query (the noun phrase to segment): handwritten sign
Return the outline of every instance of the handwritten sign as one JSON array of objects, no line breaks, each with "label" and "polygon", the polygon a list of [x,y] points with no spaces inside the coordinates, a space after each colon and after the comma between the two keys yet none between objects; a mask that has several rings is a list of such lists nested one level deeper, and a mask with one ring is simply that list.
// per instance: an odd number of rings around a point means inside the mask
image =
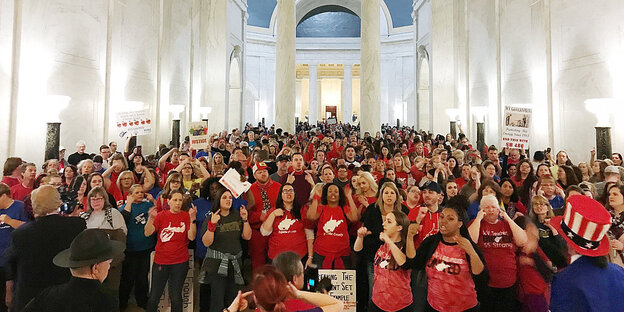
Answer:
[{"label": "handwritten sign", "polygon": [[532,110],[529,108],[509,106],[505,106],[505,110],[503,128],[501,140],[501,145],[508,148],[525,149],[529,149],[530,133],[530,126]]},{"label": "handwritten sign", "polygon": [[246,181],[241,183],[241,177],[239,173],[234,169],[232,168],[227,171],[219,181],[221,184],[231,191],[232,195],[237,198],[249,189],[252,184]]},{"label": "handwritten sign", "polygon": [[124,138],[130,136],[134,136],[149,135],[151,132],[151,118],[148,110],[139,110],[141,111],[136,111],[118,112],[116,115],[116,125],[119,137]]},{"label": "handwritten sign", "polygon": [[[193,271],[194,265],[194,251],[191,249],[188,250],[190,256],[188,262],[189,266],[182,290],[182,304],[184,312],[194,312],[193,301],[193,291],[194,285],[193,281],[194,277]],[[158,307],[158,312],[171,312],[171,305],[170,300],[168,294],[168,283],[165,287],[165,290],[162,295]],[[155,252],[151,252],[151,266],[155,265],[154,264],[153,260],[154,258]],[[151,289],[151,273],[149,274],[150,284]]]},{"label": "handwritten sign", "polygon": [[205,122],[189,122],[189,126],[190,148],[197,150],[201,150],[205,149],[208,145],[209,138],[210,138],[207,134],[207,126]]},{"label": "handwritten sign", "polygon": [[344,304],[344,311],[355,312],[357,307],[356,296],[356,270],[318,270],[319,280],[327,276],[332,281],[332,289],[329,294],[336,299],[341,300]]}]

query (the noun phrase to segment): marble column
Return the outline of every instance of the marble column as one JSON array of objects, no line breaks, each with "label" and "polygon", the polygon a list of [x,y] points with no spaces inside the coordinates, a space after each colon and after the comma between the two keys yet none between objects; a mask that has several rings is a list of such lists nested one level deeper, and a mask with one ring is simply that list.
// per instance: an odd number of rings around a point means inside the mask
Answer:
[{"label": "marble column", "polygon": [[362,0],[361,33],[361,78],[360,99],[361,103],[360,112],[360,128],[362,137],[367,130],[373,136],[381,129],[380,108],[380,86],[381,82],[380,75],[380,4],[379,0]]},{"label": "marble column", "polygon": [[309,123],[312,125],[316,125],[318,120],[318,97],[317,93],[318,89],[317,66],[316,64],[309,64],[309,105],[308,103],[309,110]]},{"label": "marble column", "polygon": [[277,25],[276,48],[276,84],[275,89],[276,97],[275,101],[276,107],[276,114],[275,123],[277,128],[281,128],[285,132],[294,133],[295,127],[296,80],[295,45],[296,34],[295,11],[295,0],[277,0],[277,17],[276,21]]},{"label": "marble column", "polygon": [[352,106],[352,65],[345,64],[344,67],[343,91],[342,98],[342,117],[343,123],[353,123],[352,117],[353,113]]},{"label": "marble column", "polygon": [[61,122],[47,122],[46,144],[45,155],[45,160],[52,159],[58,159],[59,157],[60,134],[60,130]]},{"label": "marble column", "polygon": [[229,89],[227,83],[229,56],[227,52],[228,37],[227,8],[227,0],[210,0],[201,2],[200,40],[202,57],[202,87],[201,106],[207,106],[212,108],[210,115],[209,133],[218,132],[228,128],[226,114],[226,105],[229,105]]}]

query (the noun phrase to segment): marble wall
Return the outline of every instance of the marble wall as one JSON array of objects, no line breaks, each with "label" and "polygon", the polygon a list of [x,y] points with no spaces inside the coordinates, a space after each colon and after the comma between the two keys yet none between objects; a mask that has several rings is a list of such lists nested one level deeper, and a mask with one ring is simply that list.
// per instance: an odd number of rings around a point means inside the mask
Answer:
[{"label": "marble wall", "polygon": [[[216,34],[223,34],[226,39],[218,48],[223,56],[222,63],[228,65],[219,78],[223,95],[230,94],[229,67],[232,52],[237,49],[242,74],[244,67],[243,56],[245,44],[244,33],[246,0],[213,0],[221,11],[211,11],[205,0],[93,0],[89,1],[69,0],[40,1],[28,0],[0,0],[0,109],[5,113],[0,115],[0,160],[14,154],[38,163],[43,162],[46,122],[61,120],[61,145],[67,147],[68,154],[73,152],[76,140],[85,139],[88,152],[96,152],[100,145],[115,140],[123,147],[124,141],[117,136],[115,118],[117,112],[141,105],[150,112],[155,127],[152,134],[138,137],[138,142],[150,154],[159,143],[168,143],[171,135],[171,105],[181,105],[185,108],[181,116],[183,137],[188,122],[200,120],[200,107],[211,105],[204,100],[211,97],[211,91],[206,92],[207,78],[215,75],[206,67],[207,51],[201,47]],[[231,104],[230,110],[213,110],[210,120],[227,122],[213,125],[215,131],[224,127],[240,127],[241,96],[237,102]],[[222,23],[209,28],[218,16]],[[232,116],[233,123],[228,122],[228,113]],[[63,108],[62,99],[69,99]]]},{"label": "marble wall", "polygon": [[[624,22],[620,17],[624,15],[624,2],[615,0],[582,1],[520,0],[414,0],[416,24],[415,34],[419,45],[430,47],[433,101],[434,114],[432,127],[435,132],[447,132],[449,118],[444,112],[446,108],[460,108],[464,127],[472,141],[476,141],[474,107],[487,106],[486,123],[486,143],[498,145],[502,109],[505,105],[528,104],[533,108],[531,151],[542,150],[549,146],[556,150],[566,150],[575,162],[589,159],[589,149],[594,148],[596,117],[585,108],[584,100],[591,98],[623,98],[624,63],[621,59],[624,51]],[[624,151],[624,131],[618,111],[604,111],[612,126],[613,151]]]}]

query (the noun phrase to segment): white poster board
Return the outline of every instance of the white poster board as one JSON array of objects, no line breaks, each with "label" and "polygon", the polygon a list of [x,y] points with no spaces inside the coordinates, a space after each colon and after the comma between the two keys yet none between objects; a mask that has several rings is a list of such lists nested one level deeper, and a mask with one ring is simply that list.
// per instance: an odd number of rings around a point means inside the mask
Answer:
[{"label": "white poster board", "polygon": [[[191,249],[189,249],[189,260],[188,262],[189,266],[182,290],[183,312],[194,312],[193,301],[193,293],[194,285],[193,281],[194,275],[194,251]],[[160,299],[158,307],[158,312],[171,312],[171,306],[169,296],[168,283]],[[150,286],[151,290],[151,271],[154,264],[154,258],[155,252],[152,251],[150,261],[151,259],[149,278]]]},{"label": "white poster board", "polygon": [[117,132],[120,138],[124,138],[130,136],[134,136],[149,135],[151,132],[151,118],[148,110],[142,110],[138,111],[134,111],[118,112],[116,115],[116,126]]},{"label": "white poster board", "polygon": [[197,150],[201,150],[205,149],[208,145],[209,137],[207,134],[207,126],[205,122],[191,122],[189,124],[189,128],[190,148]]},{"label": "white poster board", "polygon": [[230,168],[223,176],[219,181],[223,186],[230,190],[233,196],[237,198],[251,187],[251,183],[247,182],[241,182],[241,177],[239,173],[234,169]]},{"label": "white poster board", "polygon": [[318,269],[319,281],[324,277],[328,277],[332,283],[332,290],[330,291],[330,295],[335,298],[342,301],[344,304],[344,311],[351,312],[356,312],[357,305],[356,296],[356,270],[326,270]]},{"label": "white poster board", "polygon": [[532,109],[524,107],[505,106],[505,109],[503,123],[503,129],[501,139],[501,147],[524,149],[529,149],[530,133],[530,128]]}]

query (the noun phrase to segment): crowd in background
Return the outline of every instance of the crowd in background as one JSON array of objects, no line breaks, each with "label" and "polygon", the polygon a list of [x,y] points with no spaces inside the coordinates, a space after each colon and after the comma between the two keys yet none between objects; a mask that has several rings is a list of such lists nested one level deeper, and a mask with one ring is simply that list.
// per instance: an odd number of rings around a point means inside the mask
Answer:
[{"label": "crowd in background", "polygon": [[[189,267],[189,249],[193,250],[196,310],[222,312],[241,300],[241,292],[255,280],[260,284],[268,278],[286,294],[327,306],[323,311],[333,311],[343,307],[302,292],[283,283],[296,281],[293,276],[266,266],[287,252],[297,255],[303,271],[314,269],[356,269],[357,311],[549,311],[566,311],[568,302],[552,288],[553,280],[579,257],[568,245],[581,243],[567,231],[586,231],[573,223],[569,228],[550,222],[565,215],[568,224],[573,203],[586,206],[585,197],[595,200],[610,217],[610,227],[580,237],[584,243],[598,242],[606,236],[608,252],[589,253],[597,267],[606,268],[608,262],[624,266],[624,171],[622,155],[615,152],[610,159],[596,159],[592,149],[587,160],[573,162],[564,151],[528,151],[491,145],[478,152],[462,132],[456,138],[403,128],[384,126],[376,133],[361,133],[356,126],[324,123],[315,126],[299,123],[295,134],[258,125],[212,135],[205,149],[191,150],[188,136],[179,147],[160,145],[157,151],[146,151],[127,140],[120,151],[115,141],[93,150],[80,140],[69,156],[61,146],[58,159],[48,159],[41,165],[28,162],[29,154],[6,159],[0,193],[0,274],[6,306],[20,312],[43,288],[67,281],[69,273],[53,266],[50,256],[65,248],[82,229],[100,229],[126,245],[124,259],[114,259],[102,286],[123,312],[131,301],[148,311],[156,311],[167,282],[172,311],[181,311],[183,303],[182,291]],[[230,169],[252,184],[248,191],[236,198],[219,180]],[[313,307],[280,304],[288,300],[261,304],[256,290],[256,303],[267,311],[312,311]],[[621,299],[596,297],[602,306],[624,311]],[[62,203],[45,201],[40,188],[55,188]],[[24,239],[26,229],[47,234]],[[582,247],[594,252],[598,246]]]}]

